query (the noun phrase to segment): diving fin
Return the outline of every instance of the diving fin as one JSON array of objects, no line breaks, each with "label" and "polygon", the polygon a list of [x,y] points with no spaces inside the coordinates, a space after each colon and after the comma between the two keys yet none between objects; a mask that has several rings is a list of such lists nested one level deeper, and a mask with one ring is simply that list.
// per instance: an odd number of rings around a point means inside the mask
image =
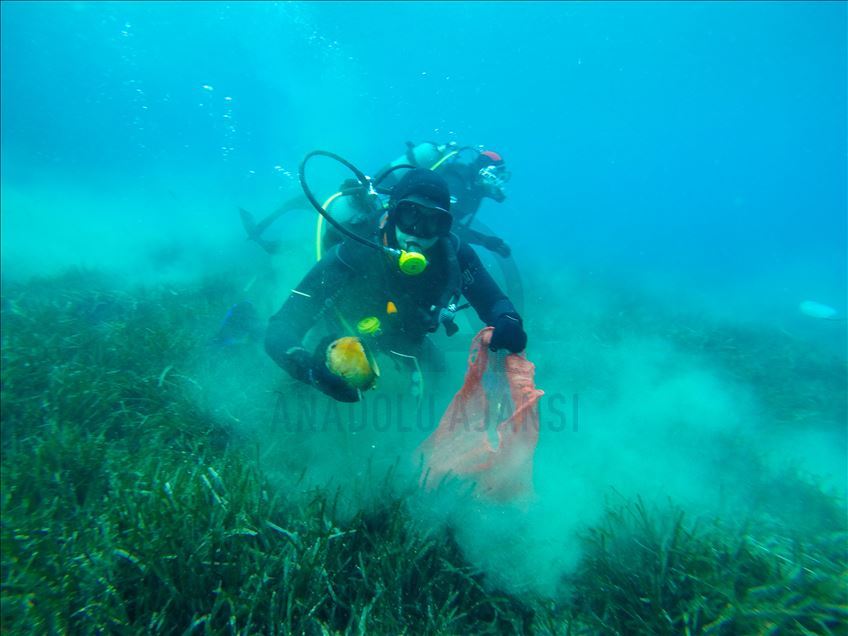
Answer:
[{"label": "diving fin", "polygon": [[287,212],[296,209],[312,210],[312,209],[307,199],[302,195],[298,195],[286,201],[273,212],[256,225],[256,230],[260,235],[264,233],[270,225],[274,223],[281,216]]},{"label": "diving fin", "polygon": [[253,240],[269,254],[274,254],[278,252],[280,248],[280,241],[275,241],[263,239],[261,235],[263,228],[267,228],[270,223],[265,223],[266,219],[258,226],[252,214],[243,208],[239,208],[240,217],[244,228],[248,236],[248,240]]},{"label": "diving fin", "polygon": [[279,208],[257,223],[251,213],[243,208],[239,208],[240,217],[244,228],[248,235],[248,239],[257,242],[264,250],[270,254],[276,253],[280,248],[280,241],[271,241],[261,238],[265,231],[279,218],[288,211],[296,209],[309,209],[309,202],[304,196],[298,195],[284,202]]}]

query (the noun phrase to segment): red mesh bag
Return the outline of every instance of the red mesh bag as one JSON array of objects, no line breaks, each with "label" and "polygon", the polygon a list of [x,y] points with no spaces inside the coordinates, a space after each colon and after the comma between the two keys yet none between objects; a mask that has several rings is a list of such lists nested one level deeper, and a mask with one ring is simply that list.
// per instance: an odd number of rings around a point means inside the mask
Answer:
[{"label": "red mesh bag", "polygon": [[522,354],[499,355],[490,353],[488,347],[493,329],[488,327],[480,331],[472,341],[467,370],[463,386],[453,399],[436,430],[418,447],[424,459],[422,484],[429,488],[436,486],[449,474],[476,482],[475,494],[501,502],[533,495],[532,476],[533,458],[539,435],[539,417],[538,400],[544,393],[534,387],[534,365]]}]

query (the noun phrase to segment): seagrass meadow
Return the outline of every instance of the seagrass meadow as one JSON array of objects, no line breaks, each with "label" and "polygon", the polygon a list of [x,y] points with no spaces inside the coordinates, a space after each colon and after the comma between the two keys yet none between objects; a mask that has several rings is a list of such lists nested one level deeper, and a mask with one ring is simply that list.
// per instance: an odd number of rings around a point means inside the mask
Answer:
[{"label": "seagrass meadow", "polygon": [[[309,468],[268,458],[268,443],[276,433],[244,422],[267,420],[274,401],[264,388],[221,402],[209,397],[245,364],[275,377],[259,346],[220,350],[209,345],[210,335],[239,290],[225,275],[179,284],[127,287],[96,271],[70,270],[63,274],[2,285],[2,633],[16,634],[846,634],[848,627],[845,501],[802,470],[755,470],[756,456],[729,444],[726,470],[743,463],[758,479],[741,486],[750,515],[703,514],[676,500],[608,491],[600,513],[580,524],[575,538],[553,536],[544,547],[552,557],[575,541],[577,558],[544,590],[507,584],[466,547],[460,528],[447,516],[436,524],[420,511],[440,498],[441,489],[426,495],[400,470],[366,470],[343,485],[309,478]],[[634,331],[660,337],[727,366],[757,391],[764,409],[785,415],[772,426],[790,427],[792,417],[832,422],[844,416],[844,402],[821,397],[839,394],[845,366],[778,333],[753,332],[691,316],[674,320],[616,293],[617,310],[577,317],[595,341],[613,342]],[[781,360],[793,359],[792,382]],[[529,325],[543,338],[545,324]]]}]

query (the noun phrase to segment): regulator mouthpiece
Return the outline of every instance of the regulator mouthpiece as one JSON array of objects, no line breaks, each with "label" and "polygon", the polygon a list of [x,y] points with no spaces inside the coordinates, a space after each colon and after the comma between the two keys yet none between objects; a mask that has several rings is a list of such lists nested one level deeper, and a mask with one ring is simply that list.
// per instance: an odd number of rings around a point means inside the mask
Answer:
[{"label": "regulator mouthpiece", "polygon": [[414,276],[421,274],[426,268],[428,263],[426,258],[422,253],[414,251],[407,251],[401,250],[398,260],[398,265],[401,272],[407,275]]}]

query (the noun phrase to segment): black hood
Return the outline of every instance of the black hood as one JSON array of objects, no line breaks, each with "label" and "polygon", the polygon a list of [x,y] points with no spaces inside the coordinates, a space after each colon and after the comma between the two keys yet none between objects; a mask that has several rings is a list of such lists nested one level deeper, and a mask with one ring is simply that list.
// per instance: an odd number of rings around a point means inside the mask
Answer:
[{"label": "black hood", "polygon": [[431,203],[433,208],[440,208],[446,211],[450,210],[450,194],[448,185],[444,178],[432,171],[424,169],[413,169],[408,171],[392,190],[390,197],[390,203],[393,207],[398,201],[408,198],[422,199]]}]

